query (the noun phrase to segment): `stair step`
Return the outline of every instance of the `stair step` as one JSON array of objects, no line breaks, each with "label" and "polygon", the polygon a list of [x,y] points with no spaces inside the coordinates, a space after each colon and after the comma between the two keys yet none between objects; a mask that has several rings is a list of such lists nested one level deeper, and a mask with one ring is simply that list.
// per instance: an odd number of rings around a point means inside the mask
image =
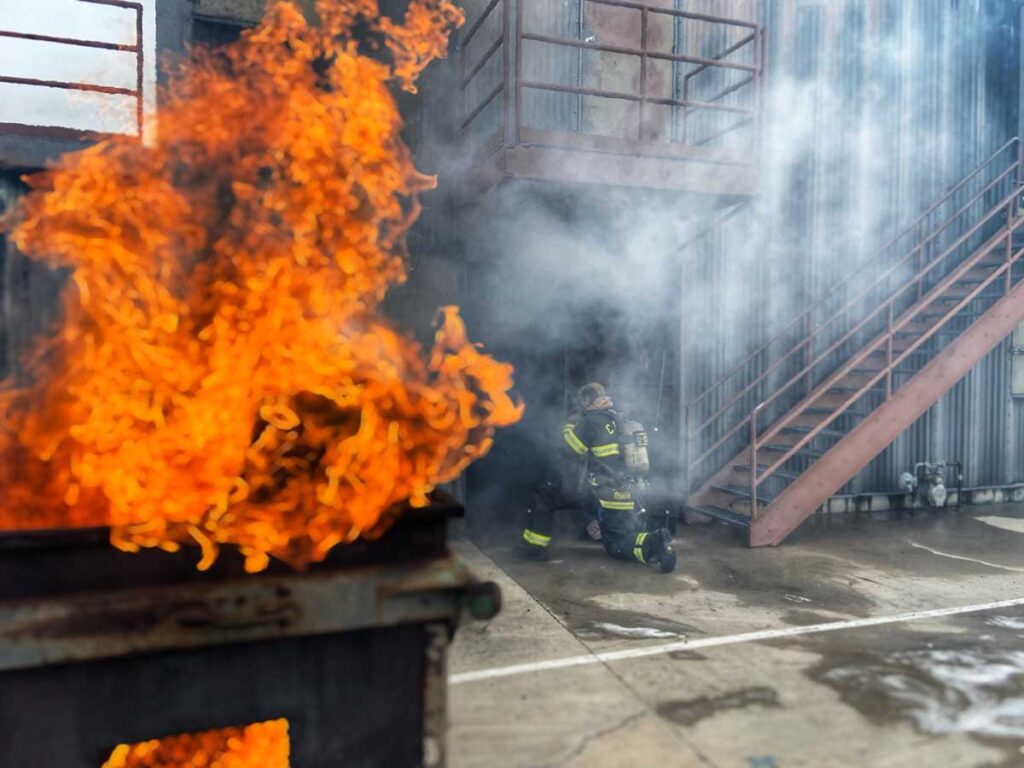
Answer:
[{"label": "stair step", "polygon": [[[829,415],[836,413],[837,408],[828,408],[813,406],[804,409],[805,412],[818,414]],[[867,416],[869,413],[849,408],[843,411],[839,416],[854,416],[862,418]]]},{"label": "stair step", "polygon": [[750,520],[749,514],[745,515],[725,508],[713,505],[703,505],[695,508],[695,511],[709,516],[731,525],[743,528],[749,528]]},{"label": "stair step", "polygon": [[852,372],[867,375],[872,375],[877,374],[884,369],[884,361],[874,357],[869,356],[858,363],[858,367],[852,369]]},{"label": "stair step", "polygon": [[[952,306],[951,302],[950,305],[946,307],[937,307],[934,309],[930,309],[921,315],[927,317],[936,321],[943,318]],[[960,316],[965,316],[962,311],[957,313]]]},{"label": "stair step", "polygon": [[919,336],[928,331],[933,327],[932,323],[915,320],[909,323],[894,333],[894,337],[913,336]]},{"label": "stair step", "polygon": [[773,445],[759,446],[759,453],[766,454],[776,454],[773,456],[767,456],[773,461],[778,458],[780,458],[789,450],[791,446],[772,444]]},{"label": "stair step", "polygon": [[[882,368],[857,368],[853,371],[860,374],[873,376],[882,372]],[[895,374],[912,374],[916,371],[898,367],[893,370]],[[877,384],[877,389],[884,389],[885,385],[885,380],[883,376]],[[927,356],[927,352],[920,351],[912,353],[911,357],[919,357],[923,355]]]},{"label": "stair step", "polygon": [[[771,477],[779,477],[788,481],[795,481],[798,477],[800,473],[779,469],[772,473]],[[733,464],[734,469],[747,474],[749,477],[750,464]],[[769,468],[770,465],[758,463],[758,472],[762,473]]]},{"label": "stair step", "polygon": [[[927,309],[920,314],[914,316],[920,319],[926,321],[929,316],[933,316],[937,312],[943,313],[949,309],[952,305],[959,303],[974,291],[974,286],[955,286],[948,289],[939,296],[935,298],[926,305]],[[984,297],[989,289],[987,289],[978,294],[975,298]]]},{"label": "stair step", "polygon": [[945,291],[940,295],[934,298],[928,305],[943,305],[957,303],[972,293],[972,288],[953,286]]},{"label": "stair step", "polygon": [[975,274],[973,269],[956,280],[954,285],[973,288],[982,283],[990,276],[992,272],[991,270],[981,273]]},{"label": "stair step", "polygon": [[[832,388],[833,389],[847,390],[853,392],[858,391],[868,384],[873,377],[873,373],[853,371],[851,371],[838,380]],[[884,382],[876,382],[873,388],[884,388]]]},{"label": "stair step", "polygon": [[[824,456],[824,452],[816,451],[804,447],[794,454],[793,458],[807,458],[813,460],[819,459]],[[790,446],[782,446],[775,444],[769,444],[758,449],[760,454],[767,450],[780,451],[780,455],[784,455],[784,452],[788,450]]]},{"label": "stair step", "polygon": [[[738,500],[744,500],[749,502],[751,495],[749,488],[735,485],[713,485],[712,489],[735,496]],[[763,495],[758,494],[758,505],[769,505],[774,498],[774,495]]]},{"label": "stair step", "polygon": [[[873,366],[876,362],[883,364],[886,359],[887,353],[883,345],[882,349],[877,349],[869,354],[859,365],[866,363]],[[914,341],[909,339],[902,342],[893,341],[893,355],[894,357],[908,350]],[[923,350],[918,349],[911,353],[912,355],[921,354],[928,354]]]},{"label": "stair step", "polygon": [[[789,433],[788,434],[806,435],[812,431],[813,427],[809,427],[797,425],[783,427],[779,434]],[[838,439],[845,436],[846,432],[826,428],[817,433],[816,437],[824,436]]]},{"label": "stair step", "polygon": [[981,261],[972,266],[971,270],[982,269],[987,269],[991,270],[1006,265],[1006,259],[1005,240],[1004,247],[992,252]]},{"label": "stair step", "polygon": [[806,410],[828,411],[833,412],[840,407],[848,403],[851,395],[855,394],[860,390],[848,387],[832,387],[827,392],[815,399],[812,403]]},{"label": "stair step", "polygon": [[787,451],[800,440],[800,435],[794,432],[784,434],[781,432],[771,438],[773,442],[770,445],[773,450],[781,449]]},{"label": "stair step", "polygon": [[790,417],[787,423],[791,425],[805,427],[815,427],[825,421],[834,410],[832,409],[827,410],[817,409],[816,411],[809,408],[806,408],[798,413]]},{"label": "stair step", "polygon": [[[834,386],[827,391],[831,394],[834,393],[840,395],[847,396],[855,394],[861,391],[862,387],[846,387]],[[864,395],[874,392],[879,391],[884,389],[884,382],[880,382],[875,386],[865,392]]]},{"label": "stair step", "polygon": [[974,265],[958,278],[958,282],[961,280],[968,281],[972,281],[985,278],[992,274],[999,262],[985,262]]}]

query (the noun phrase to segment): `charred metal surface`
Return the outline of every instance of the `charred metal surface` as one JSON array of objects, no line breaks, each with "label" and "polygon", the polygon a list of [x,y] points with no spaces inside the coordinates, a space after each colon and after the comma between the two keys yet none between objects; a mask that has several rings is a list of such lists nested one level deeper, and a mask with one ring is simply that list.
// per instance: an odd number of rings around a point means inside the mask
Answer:
[{"label": "charred metal surface", "polygon": [[68,768],[97,768],[116,744],[284,717],[289,720],[293,764],[305,768],[324,766],[445,766],[447,648],[462,611],[490,617],[501,603],[498,588],[477,582],[447,547],[446,522],[462,508],[440,496],[427,510],[408,510],[381,539],[338,548],[323,562],[299,574],[276,562],[264,574],[244,575],[241,558],[231,550],[206,574],[195,570],[198,552],[124,554],[110,547],[106,529],[8,534],[0,538],[0,723],[0,753],[13,764]]},{"label": "charred metal surface", "polygon": [[116,744],[279,718],[288,718],[292,764],[298,768],[377,768],[381,766],[409,768],[423,764],[424,688],[445,683],[431,679],[424,650],[430,645],[429,625],[408,624],[301,638],[284,638],[197,649],[175,648],[163,652],[4,672],[0,677],[0,764],[49,768],[99,768]]},{"label": "charred metal surface", "polygon": [[450,639],[450,628],[440,623],[426,625],[427,640],[425,652],[423,732],[423,744],[422,765],[426,768],[439,768],[447,764],[446,755],[445,734],[447,726],[447,648]]},{"label": "charred metal surface", "polygon": [[[217,562],[206,572],[197,571],[195,565],[200,559],[199,549],[186,547],[176,554],[155,549],[126,554],[111,547],[107,529],[93,529],[0,533],[0,601],[116,589],[207,583],[245,577],[242,557],[230,547],[224,547]],[[359,540],[333,550],[324,562],[310,566],[309,573],[317,573],[362,565],[423,561],[444,557],[446,553],[446,519],[461,514],[461,508],[449,499],[439,497],[429,508],[397,512],[399,519],[383,538],[375,541]],[[259,576],[288,576],[295,572],[283,563],[272,561],[270,567]],[[32,580],[26,580],[23,574],[31,572]]]},{"label": "charred metal surface", "polygon": [[37,600],[0,602],[0,671],[170,648],[198,647],[270,638],[336,633],[369,627],[428,621],[457,622],[464,592],[474,581],[457,559],[448,558],[410,566],[371,566],[328,573],[231,580],[213,584],[194,584],[146,589],[130,589]]}]

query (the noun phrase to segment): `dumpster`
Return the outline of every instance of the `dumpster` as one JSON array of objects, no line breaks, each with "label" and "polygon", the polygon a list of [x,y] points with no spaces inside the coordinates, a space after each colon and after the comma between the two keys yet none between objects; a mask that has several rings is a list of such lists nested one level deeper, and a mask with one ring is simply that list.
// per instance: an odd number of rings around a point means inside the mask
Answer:
[{"label": "dumpster", "polygon": [[446,650],[463,609],[482,619],[497,613],[501,595],[494,584],[478,583],[447,547],[447,523],[462,510],[452,500],[439,497],[427,508],[408,510],[382,538],[335,548],[325,561],[299,573],[277,562],[259,575],[245,574],[241,555],[228,549],[208,572],[196,571],[198,551],[122,553],[110,546],[106,529],[6,533],[0,537],[0,750],[5,765],[71,768],[100,768],[117,745],[282,719],[287,720],[292,766],[299,768],[445,766]]}]

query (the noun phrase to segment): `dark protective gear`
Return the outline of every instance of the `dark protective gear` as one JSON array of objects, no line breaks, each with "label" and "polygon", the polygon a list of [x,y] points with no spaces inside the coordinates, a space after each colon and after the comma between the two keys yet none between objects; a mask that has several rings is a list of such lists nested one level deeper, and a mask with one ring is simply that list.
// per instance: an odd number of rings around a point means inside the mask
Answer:
[{"label": "dark protective gear", "polygon": [[[549,555],[548,544],[533,543],[533,538],[527,538],[528,535],[539,536],[526,529],[523,536],[517,543],[516,549],[520,556],[526,559],[540,561],[548,560]],[[549,537],[544,537],[549,541]]]},{"label": "dark protective gear", "polygon": [[666,528],[661,528],[651,533],[643,543],[648,545],[648,552],[646,562],[651,565],[656,565],[662,573],[669,573],[675,569],[677,561],[676,553],[672,545],[672,533]]},{"label": "dark protective gear", "polygon": [[574,508],[582,505],[582,499],[574,493],[566,493],[559,478],[551,478],[536,489],[534,496],[534,504],[527,514],[527,522],[519,543],[519,550],[528,557],[539,558],[546,553],[551,542],[555,519],[555,514],[559,509]]},{"label": "dark protective gear", "polygon": [[[544,559],[550,545],[555,522],[555,512],[564,509],[577,510],[582,517],[589,501],[584,483],[584,476],[586,468],[585,460],[567,445],[564,436],[567,431],[571,432],[582,417],[580,411],[572,410],[562,429],[563,439],[558,440],[557,457],[547,477],[535,490],[533,505],[528,511],[526,526],[518,543],[518,548],[523,555],[532,559]],[[587,515],[588,521],[593,516]]]},{"label": "dark protective gear", "polygon": [[676,553],[671,545],[672,535],[665,527],[649,532],[645,531],[643,524],[638,515],[627,513],[612,512],[602,516],[602,528],[606,552],[613,558],[638,561],[655,567],[663,573],[670,573],[676,567]]},{"label": "dark protective gear", "polygon": [[[613,558],[630,559],[656,566],[665,573],[675,567],[675,555],[670,545],[671,535],[665,528],[648,534],[628,483],[626,467],[619,440],[618,421],[615,412],[609,408],[590,408],[579,421],[565,424],[562,431],[565,446],[583,465],[589,491],[594,500],[601,531],[601,539],[607,553]],[[551,542],[555,509],[580,505],[580,494],[566,493],[564,489],[550,481],[538,489],[535,506],[529,514],[519,547],[546,551]],[[579,394],[584,407],[609,399],[600,385],[587,385]]]},{"label": "dark protective gear", "polygon": [[607,409],[587,411],[576,425],[568,424],[563,428],[563,437],[570,450],[580,457],[586,457],[588,473],[613,484],[620,483],[625,474],[625,467],[621,454],[616,417],[614,411]]}]

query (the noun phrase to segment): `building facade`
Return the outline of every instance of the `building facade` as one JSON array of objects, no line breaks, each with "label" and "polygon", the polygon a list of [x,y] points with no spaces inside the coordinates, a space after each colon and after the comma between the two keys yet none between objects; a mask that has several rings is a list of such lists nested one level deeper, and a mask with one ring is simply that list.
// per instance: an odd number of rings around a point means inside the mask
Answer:
[{"label": "building facade", "polygon": [[[469,504],[520,506],[548,462],[543,458],[574,389],[591,378],[606,380],[626,407],[651,428],[661,489],[677,503],[701,480],[691,461],[727,432],[727,425],[695,429],[741,391],[730,412],[741,417],[771,391],[772,377],[745,389],[771,361],[756,362],[737,388],[694,401],[839,284],[838,303],[858,290],[845,276],[877,268],[882,243],[1020,131],[1021,9],[1019,0],[640,0],[466,0],[467,23],[454,37],[450,58],[427,72],[418,98],[402,97],[409,120],[407,135],[422,170],[440,175],[440,189],[424,197],[424,216],[410,236],[411,278],[387,302],[393,316],[425,339],[437,305],[463,304],[473,336],[515,364],[528,414],[470,477]],[[0,201],[9,208],[21,190],[20,176],[104,133],[147,136],[165,56],[186,55],[189,44],[228,42],[263,13],[261,0],[0,0]],[[1019,349],[1024,333],[1003,343],[842,490],[845,494],[895,493],[900,474],[920,461],[961,461],[968,486],[1012,487],[1024,482],[1024,408]],[[0,374],[13,374],[30,339],[51,321],[61,276],[40,270],[5,246],[0,277]]]},{"label": "building facade", "polygon": [[[450,203],[423,227],[434,252],[450,259],[459,277],[459,297],[482,341],[518,364],[518,382],[533,412],[476,472],[481,495],[512,466],[524,467],[505,496],[521,491],[516,504],[529,504],[529,478],[542,470],[516,457],[537,456],[577,385],[601,377],[619,392],[626,407],[656,429],[656,454],[667,496],[679,502],[703,479],[690,462],[726,433],[732,422],[696,428],[741,392],[730,412],[743,419],[778,383],[776,374],[747,389],[772,360],[754,361],[746,380],[687,407],[825,296],[838,307],[864,284],[848,275],[867,274],[903,254],[881,246],[1020,131],[1021,4],[1015,0],[905,3],[888,0],[765,0],[761,2],[700,3],[695,0],[631,3],[584,0],[553,4],[526,0],[474,1],[442,88],[448,97],[448,151],[427,153],[457,158],[432,167],[463,202]],[[1009,337],[840,491],[844,494],[899,494],[899,477],[922,461],[961,461],[967,487],[1011,489],[1024,482],[1020,442],[1024,406],[1013,384],[1019,346]],[[966,227],[963,217],[934,239],[936,249],[956,240]],[[976,180],[957,193],[968,200],[983,183]],[[939,217],[955,213],[952,198],[937,209]],[[741,449],[745,435],[737,435],[724,451]],[[421,122],[445,123],[427,110]]]}]

